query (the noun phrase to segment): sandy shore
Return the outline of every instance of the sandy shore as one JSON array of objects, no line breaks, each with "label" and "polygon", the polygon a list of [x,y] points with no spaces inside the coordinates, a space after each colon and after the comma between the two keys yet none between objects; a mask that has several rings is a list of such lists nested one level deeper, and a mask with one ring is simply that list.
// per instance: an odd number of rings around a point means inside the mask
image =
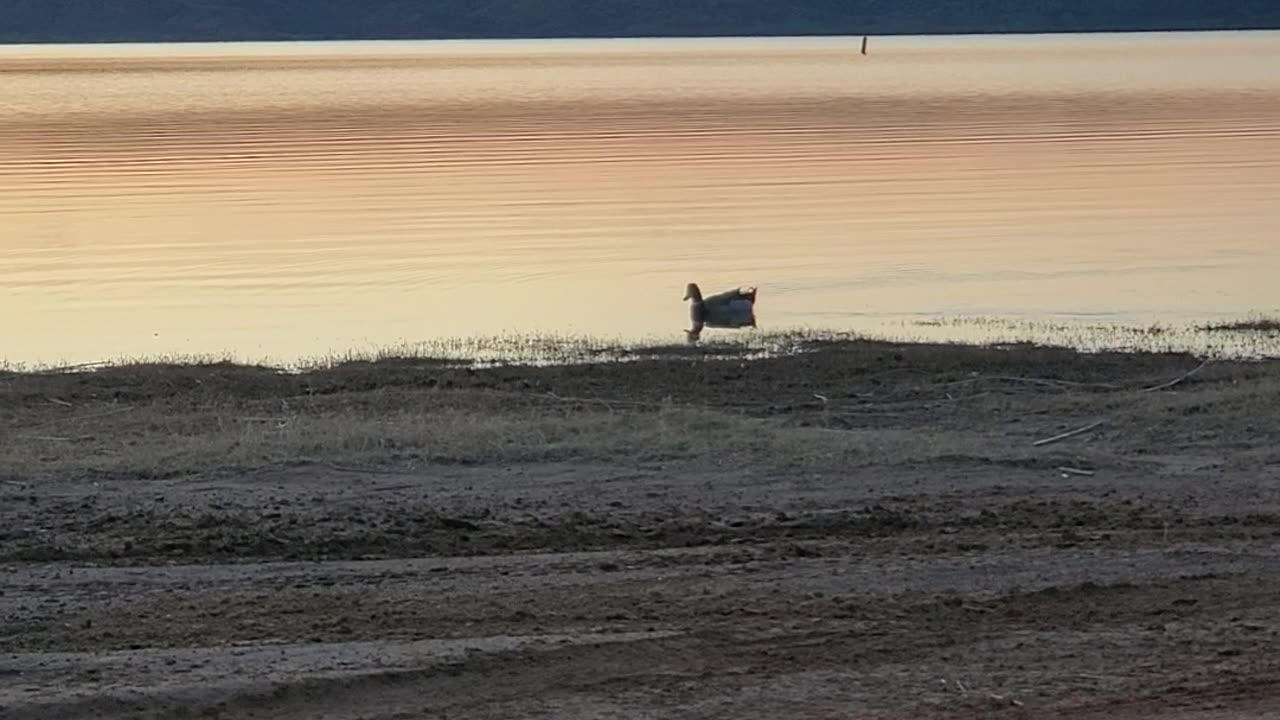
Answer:
[{"label": "sandy shore", "polygon": [[793,356],[748,361],[680,349],[633,362],[464,369],[421,358],[347,364],[292,374],[235,365],[110,367],[93,372],[0,374],[0,715],[6,718],[848,718],[1264,718],[1280,702],[1280,362],[1213,362],[1182,355],[1096,354],[1030,347],[980,348],[854,342],[816,344]]}]

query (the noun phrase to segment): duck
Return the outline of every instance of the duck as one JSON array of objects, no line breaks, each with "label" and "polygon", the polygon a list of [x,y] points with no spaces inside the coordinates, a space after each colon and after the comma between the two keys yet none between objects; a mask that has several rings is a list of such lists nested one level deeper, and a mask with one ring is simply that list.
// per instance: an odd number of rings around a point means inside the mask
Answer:
[{"label": "duck", "polygon": [[754,308],[757,292],[756,287],[733,289],[704,298],[697,283],[688,283],[684,300],[691,301],[690,316],[693,328],[685,331],[691,343],[698,339],[704,326],[720,328],[731,328],[756,327]]}]

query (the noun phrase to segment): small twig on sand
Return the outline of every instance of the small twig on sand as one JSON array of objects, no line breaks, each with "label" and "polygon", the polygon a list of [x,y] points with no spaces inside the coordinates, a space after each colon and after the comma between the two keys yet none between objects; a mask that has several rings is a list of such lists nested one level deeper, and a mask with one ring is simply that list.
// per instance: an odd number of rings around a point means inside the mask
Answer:
[{"label": "small twig on sand", "polygon": [[19,439],[36,441],[57,442],[73,442],[93,439],[93,436],[89,435],[74,437],[51,436],[33,435],[27,435],[23,436],[18,436]]},{"label": "small twig on sand", "polygon": [[813,396],[820,401],[824,406],[828,403],[829,399],[828,397],[814,392]]},{"label": "small twig on sand", "polygon": [[979,375],[979,376],[943,383],[942,386],[949,386],[974,383],[984,381],[1001,381],[1039,385],[1049,387],[1064,387],[1095,388],[1113,390],[1121,389],[1114,385],[1103,383],[1089,383],[1054,379],[1008,376]]},{"label": "small twig on sand", "polygon": [[1022,707],[1023,703],[1015,699],[993,693],[988,695],[988,700],[994,704],[1000,706]]},{"label": "small twig on sand", "polygon": [[660,408],[664,407],[664,403],[627,402],[597,398],[572,397],[560,396],[553,392],[547,392],[544,397],[560,402],[591,404],[603,405],[610,413],[614,412],[614,405],[621,405],[635,407],[653,407]]},{"label": "small twig on sand", "polygon": [[130,406],[125,407],[99,413],[81,416],[69,418],[69,420],[78,421],[101,418],[130,412],[134,411],[136,407]]},{"label": "small twig on sand", "polygon": [[67,407],[74,407],[73,403],[50,396],[47,396],[46,399],[51,403]]},{"label": "small twig on sand", "polygon": [[136,409],[132,405],[98,413],[93,413],[86,415],[59,418],[48,422],[43,423],[33,427],[43,427],[54,424],[66,422],[74,422],[101,418],[126,413]]},{"label": "small twig on sand", "polygon": [[280,418],[272,417],[246,417],[236,418],[240,421],[246,423],[261,423],[273,425],[277,430],[283,430],[289,427],[297,417],[289,417]]},{"label": "small twig on sand", "polygon": [[369,488],[363,491],[355,494],[356,497],[368,495],[376,493],[387,492],[397,492],[407,490],[421,489],[423,485],[417,484],[400,484],[396,485],[381,486]]},{"label": "small twig on sand", "polygon": [[1050,437],[1035,441],[1032,446],[1043,446],[1083,434],[1100,426],[1107,421],[1104,419],[1089,424],[1085,426]]},{"label": "small twig on sand", "polygon": [[85,363],[55,367],[44,370],[27,372],[22,374],[33,376],[55,376],[69,374],[104,367],[111,364],[109,361],[98,361]]},{"label": "small twig on sand", "polygon": [[1058,471],[1068,475],[1087,476],[1095,476],[1095,471],[1067,466],[1062,466],[1057,468]]},{"label": "small twig on sand", "polygon": [[321,463],[326,467],[339,472],[362,474],[393,475],[420,476],[421,472],[388,467],[384,468],[347,466],[333,463]]},{"label": "small twig on sand", "polygon": [[1188,379],[1196,374],[1209,364],[1210,360],[1206,358],[1200,365],[1188,372],[1168,382],[1155,386],[1144,388],[1138,391],[1144,393],[1157,391],[1173,387]]}]

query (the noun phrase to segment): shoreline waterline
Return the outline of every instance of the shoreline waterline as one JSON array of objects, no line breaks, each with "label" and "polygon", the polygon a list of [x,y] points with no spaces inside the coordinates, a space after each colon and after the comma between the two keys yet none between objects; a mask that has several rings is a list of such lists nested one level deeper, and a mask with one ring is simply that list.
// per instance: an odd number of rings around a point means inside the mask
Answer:
[{"label": "shoreline waterline", "polygon": [[272,368],[285,372],[302,372],[349,363],[389,361],[419,361],[473,367],[512,365],[562,365],[672,358],[749,359],[786,356],[845,343],[955,347],[958,351],[1005,346],[1031,346],[1084,353],[1127,353],[1136,355],[1185,354],[1216,360],[1268,360],[1280,358],[1280,321],[1262,313],[1209,322],[1183,325],[1098,323],[1070,324],[989,317],[957,317],[903,322],[901,333],[844,331],[812,328],[765,329],[741,332],[707,332],[696,345],[681,341],[675,335],[637,337],[558,333],[511,333],[465,336],[354,347],[317,355],[287,358],[232,353],[170,353],[116,357],[77,362],[22,363],[0,359],[0,373],[67,372],[122,366],[223,364]]}]

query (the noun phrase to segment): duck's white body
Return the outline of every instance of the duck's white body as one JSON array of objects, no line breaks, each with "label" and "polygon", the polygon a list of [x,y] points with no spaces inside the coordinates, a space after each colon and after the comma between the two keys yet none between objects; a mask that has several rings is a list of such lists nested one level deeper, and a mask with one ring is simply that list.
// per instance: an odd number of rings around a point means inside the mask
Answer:
[{"label": "duck's white body", "polygon": [[754,308],[756,297],[756,288],[730,290],[703,298],[697,283],[689,283],[684,299],[692,301],[690,307],[690,317],[693,328],[687,332],[691,340],[696,340],[704,326],[719,328],[731,328],[756,327]]}]

